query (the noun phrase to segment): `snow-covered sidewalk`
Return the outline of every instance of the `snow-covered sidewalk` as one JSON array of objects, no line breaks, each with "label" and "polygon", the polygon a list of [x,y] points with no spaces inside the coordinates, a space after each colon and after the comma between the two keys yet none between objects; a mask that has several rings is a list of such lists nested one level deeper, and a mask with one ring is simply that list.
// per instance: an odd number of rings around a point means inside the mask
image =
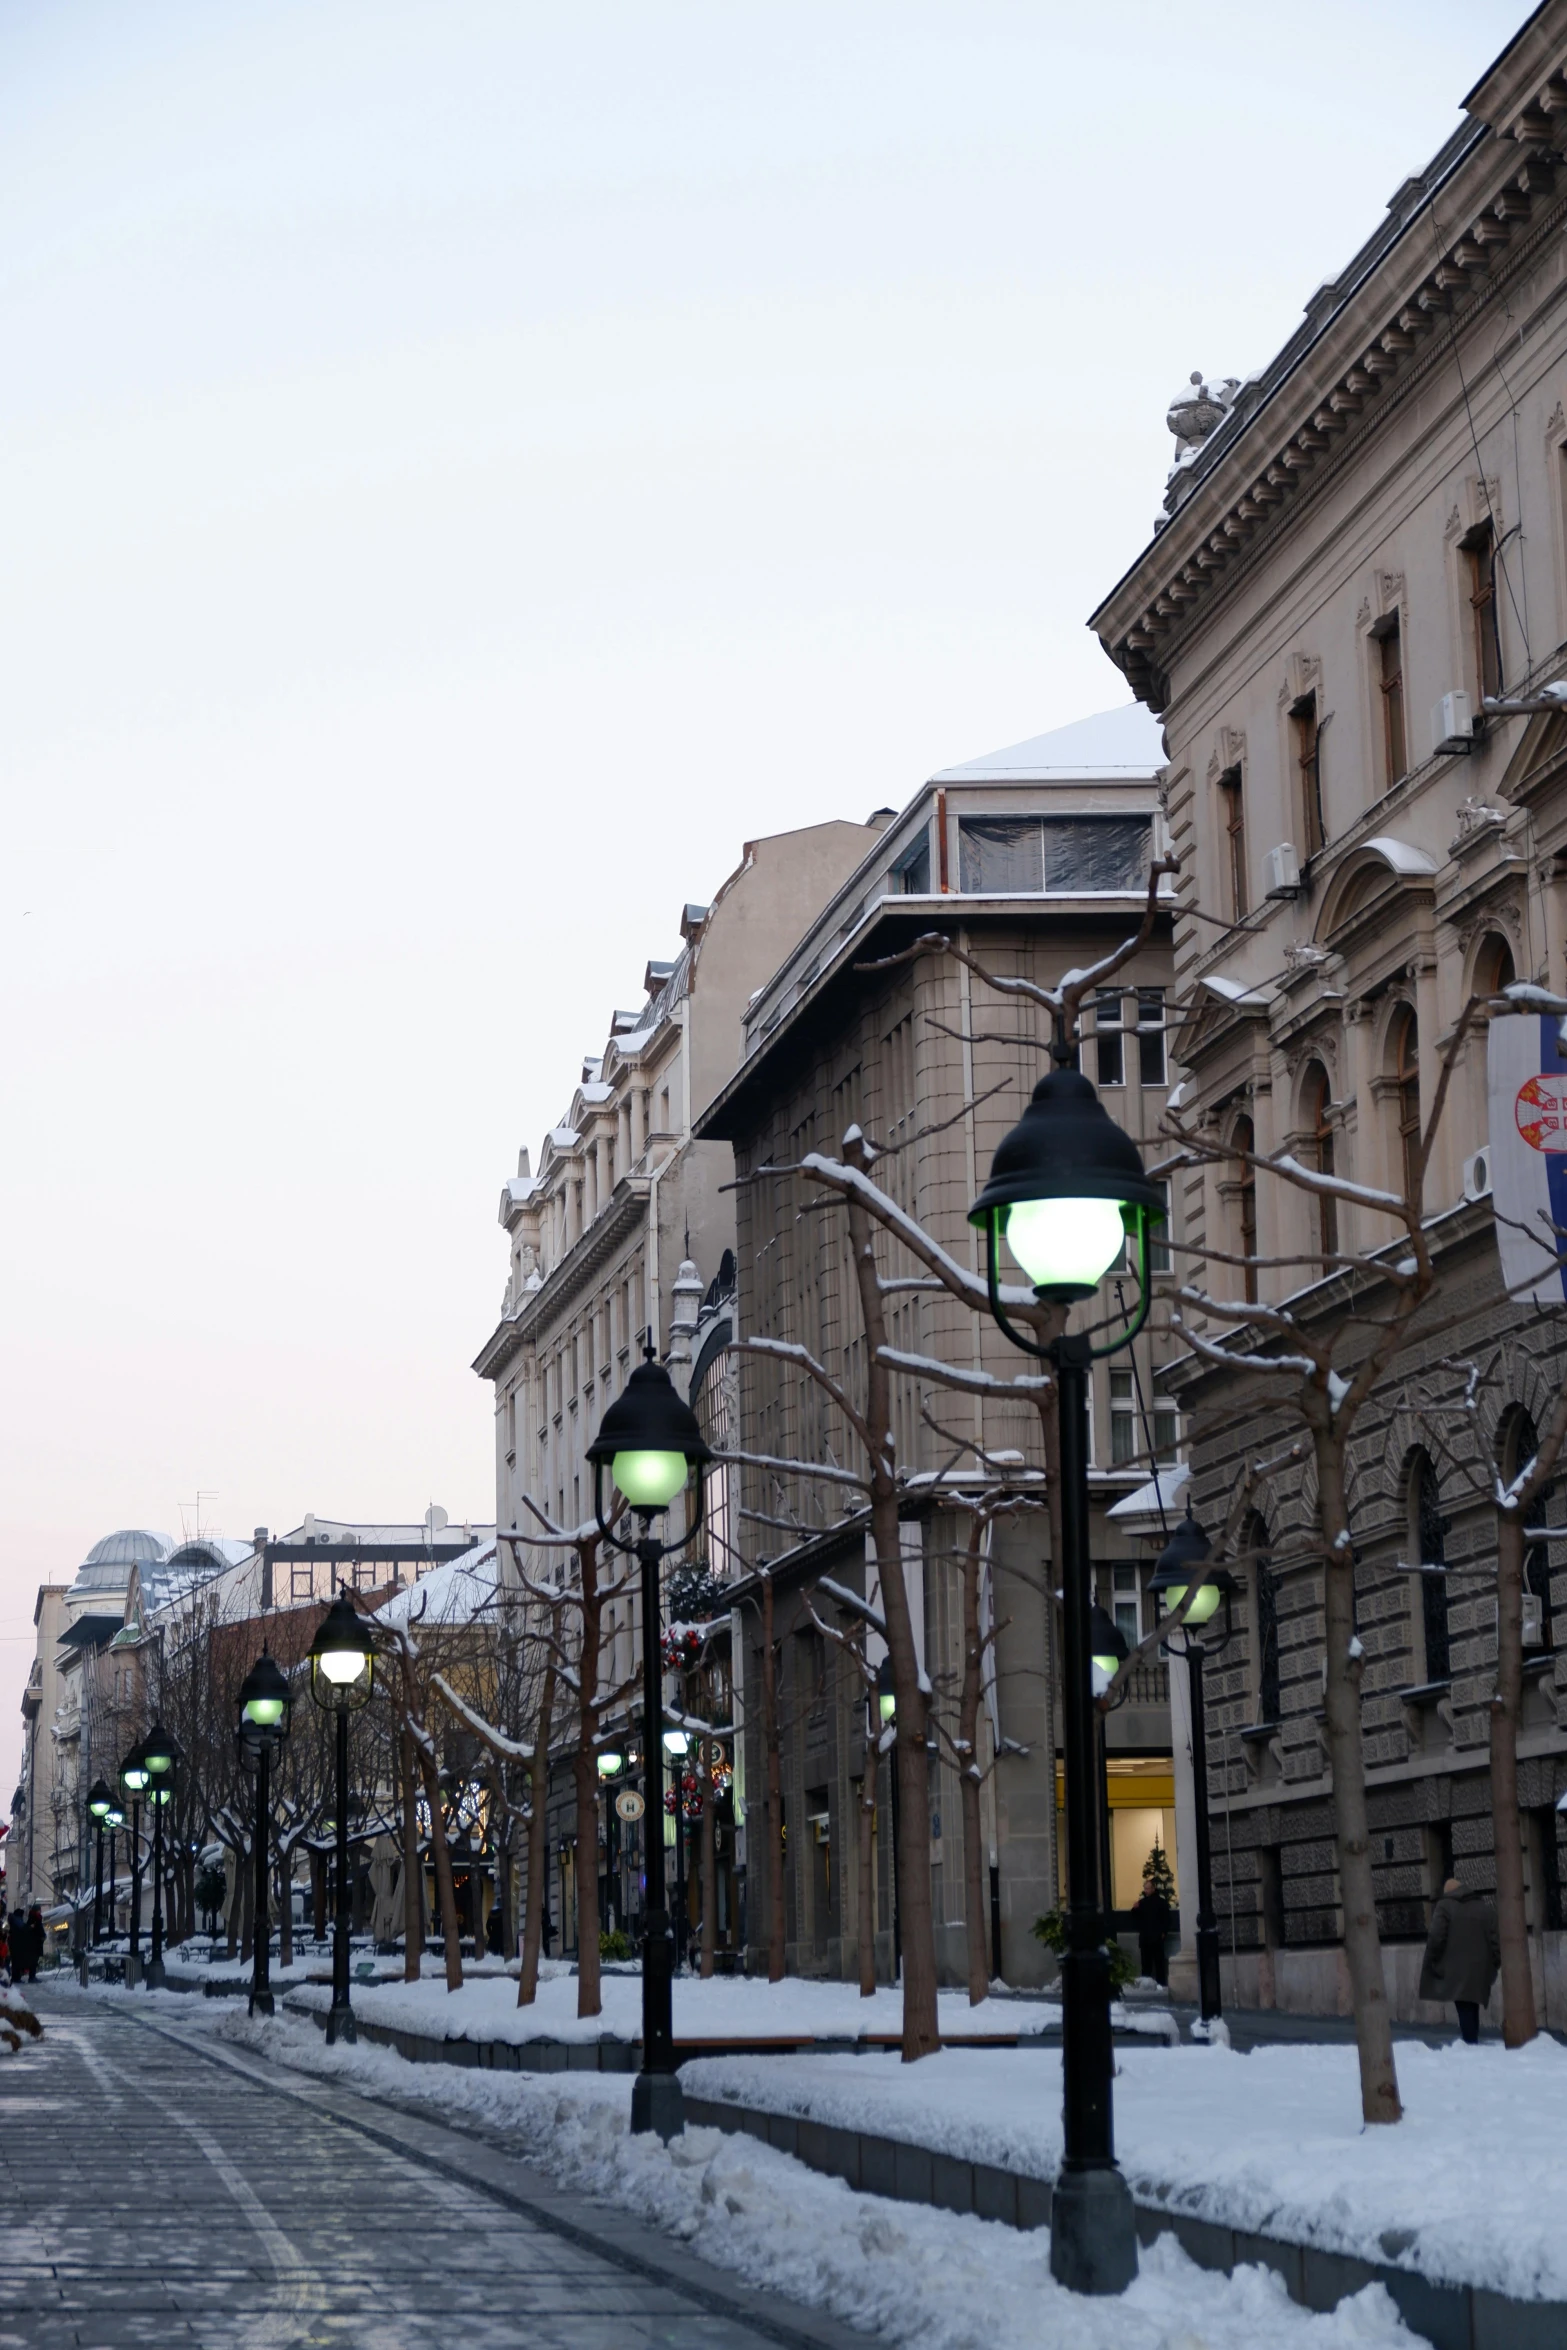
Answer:
[{"label": "snow-covered sidewalk", "polygon": [[[823,2309],[903,2350],[1411,2350],[1415,2342],[1380,2285],[1366,2289],[1324,2316],[1293,2305],[1276,2275],[1252,2266],[1227,2276],[1198,2268],[1168,2236],[1142,2254],[1141,2275],[1123,2298],[1090,2302],[1062,2292],[1049,2274],[1049,2235],[859,2194],[752,2140],[694,2128],[666,2148],[655,2138],[628,2134],[630,2079],[596,2074],[555,2077],[417,2066],[365,2043],[328,2050],[315,2024],[289,2014],[254,2023],[227,2004],[205,2014],[219,2037],[263,2053],[270,2062],[340,2079],[361,2092],[416,2102],[460,2126],[463,2114],[504,2131],[560,2185],[576,2188],[664,2230],[714,2265],[803,2304]],[[897,2072],[896,2059],[839,2059],[868,2073]]]},{"label": "snow-covered sidewalk", "polygon": [[[561,1972],[542,1982],[533,2005],[518,2008],[515,1978],[475,1977],[450,1994],[441,1978],[352,1986],[353,2006],[369,2022],[438,2039],[461,2039],[517,2045],[540,2039],[578,2043],[602,2039],[630,2042],[641,2037],[641,1981],[637,1972],[604,1976],[601,2015],[578,2018],[576,1976]],[[902,2030],[902,1991],[888,1987],[863,2000],[853,1984],[786,1979],[774,1986],[759,1978],[715,1977],[707,1981],[681,1976],[674,1984],[673,2015],[676,2040],[761,2044],[815,2039],[849,2041],[883,2036],[896,2041]],[[1059,2008],[1042,2002],[992,1999],[972,2008],[964,1992],[940,1995],[937,2018],[944,2038],[1036,2037],[1059,2023]],[[295,1995],[299,2004],[327,2005],[330,1994],[319,1985]]]},{"label": "snow-covered sidewalk", "polygon": [[[1567,2050],[1543,2036],[1523,2051],[1400,2043],[1396,2056],[1406,2119],[1397,2127],[1362,2127],[1355,2048],[1337,2044],[1270,2045],[1241,2055],[1221,2046],[1119,2050],[1115,2108],[1117,2155],[1137,2199],[1248,2231],[1409,2268],[1438,2281],[1489,2288],[1525,2300],[1567,2300],[1567,2238],[1559,2217],[1567,2192]],[[980,2051],[947,2050],[912,2067],[872,2058],[696,2059],[681,2068],[686,2093],[858,2130],[1049,2179],[1061,2156],[1061,2061],[1057,2049],[1037,2048],[1011,2062]]]}]

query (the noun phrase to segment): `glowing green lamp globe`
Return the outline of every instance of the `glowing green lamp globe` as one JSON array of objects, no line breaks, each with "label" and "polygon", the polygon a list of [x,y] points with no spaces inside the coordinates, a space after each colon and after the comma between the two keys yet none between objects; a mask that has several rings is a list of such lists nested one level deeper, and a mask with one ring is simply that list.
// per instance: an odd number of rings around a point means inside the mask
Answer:
[{"label": "glowing green lamp globe", "polygon": [[996,1286],[999,1244],[1003,1240],[1042,1301],[1071,1304],[1089,1297],[1120,1255],[1129,1234],[1139,1243],[1141,1278],[1146,1291],[1150,1229],[1166,1215],[1162,1193],[1145,1175],[1137,1145],[1109,1116],[1090,1082],[1077,1071],[1055,1068],[1040,1081],[1023,1116],[996,1148],[988,1181],[968,1219],[985,1232],[992,1289]]},{"label": "glowing green lamp globe", "polygon": [[[1211,1556],[1211,1543],[1189,1509],[1161,1554],[1148,1589],[1165,1611],[1177,1611]],[[1198,1591],[1184,1620],[1185,1625],[1197,1629],[1209,1623],[1234,1590],[1233,1578],[1222,1568],[1212,1573]]]},{"label": "glowing green lamp globe", "polygon": [[93,1784],[89,1792],[87,1808],[92,1817],[102,1825],[113,1807],[113,1793],[100,1777]]},{"label": "glowing green lamp globe", "polygon": [[1095,1602],[1090,1613],[1090,1679],[1094,1697],[1102,1696],[1114,1680],[1117,1671],[1128,1655],[1128,1644],[1115,1622],[1103,1606]]},{"label": "glowing green lamp globe", "polygon": [[242,1683],[240,1694],[240,1715],[242,1732],[263,1743],[275,1744],[286,1734],[291,1703],[289,1684],[280,1667],[265,1650]]},{"label": "glowing green lamp globe", "polygon": [[693,1470],[712,1460],[711,1450],[704,1441],[694,1413],[677,1392],[667,1370],[650,1356],[632,1372],[621,1395],[610,1405],[586,1456],[594,1466],[596,1494],[606,1466],[626,1504],[647,1517],[666,1509],[686,1485]]}]

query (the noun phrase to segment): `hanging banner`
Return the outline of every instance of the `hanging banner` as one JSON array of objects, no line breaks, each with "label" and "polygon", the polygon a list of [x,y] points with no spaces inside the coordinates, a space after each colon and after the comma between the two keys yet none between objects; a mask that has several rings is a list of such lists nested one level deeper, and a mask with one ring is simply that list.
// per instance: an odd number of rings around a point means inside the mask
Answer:
[{"label": "hanging banner", "polygon": [[1561,1049],[1559,1017],[1532,1013],[1496,1018],[1489,1024],[1487,1050],[1491,1185],[1503,1279],[1510,1298],[1525,1303],[1560,1304],[1567,1298],[1567,1273],[1558,1259],[1567,1249],[1567,1057]]}]

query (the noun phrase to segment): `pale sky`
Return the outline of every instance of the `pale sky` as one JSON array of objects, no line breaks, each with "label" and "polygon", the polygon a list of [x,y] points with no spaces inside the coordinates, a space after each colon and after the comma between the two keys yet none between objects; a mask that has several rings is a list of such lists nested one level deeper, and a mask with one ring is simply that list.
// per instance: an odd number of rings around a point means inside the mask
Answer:
[{"label": "pale sky", "polygon": [[583,1058],[753,834],[903,802],[930,771],[1127,698],[1082,621],[1147,537],[1172,449],[1163,411],[1192,368],[1239,376],[1263,362],[1457,119],[1457,102],[1524,15],[1523,0],[1319,0],[1310,25],[1282,6],[914,0],[537,5],[535,0],[9,0],[0,13],[0,701],[4,1212],[0,1219],[0,1807],[13,1786],[34,1593],[118,1525],[210,1529],[494,1510],[490,1392],[469,1371],[503,1290],[500,1182],[564,1108]]}]

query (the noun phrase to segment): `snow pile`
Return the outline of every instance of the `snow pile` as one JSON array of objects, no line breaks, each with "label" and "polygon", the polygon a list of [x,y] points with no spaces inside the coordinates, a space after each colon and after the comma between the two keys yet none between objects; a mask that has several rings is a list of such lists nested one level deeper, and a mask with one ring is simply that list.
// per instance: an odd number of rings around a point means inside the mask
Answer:
[{"label": "snow pile", "polygon": [[16,1986],[4,1986],[0,1991],[0,2055],[14,2055],[30,2040],[42,2037],[43,2027],[24,1994]]},{"label": "snow pile", "polygon": [[[1406,2118],[1396,2127],[1363,2127],[1354,2046],[1288,2043],[1238,2053],[1224,2046],[1118,2050],[1115,2113],[1117,2156],[1137,2199],[1243,2229],[1405,2267],[1441,2281],[1485,2287],[1522,2299],[1567,2300],[1567,2240],[1559,2216],[1567,2191],[1567,2143],[1560,2123],[1567,2092],[1567,2049],[1543,2035],[1522,2051],[1399,2043],[1396,2059]],[[1053,2178],[1061,2155],[1060,2050],[1052,2045],[1009,2060],[985,2051],[948,2050],[915,2066],[827,2056],[698,2059],[681,2067],[688,2096],[737,2102],[897,2139],[1040,2177]]]},{"label": "snow pile", "polygon": [[[353,1987],[354,2004],[365,2020],[437,2038],[520,2044],[537,2039],[565,2041],[637,2040],[641,2033],[641,1969],[603,1975],[601,2015],[578,2018],[576,1977],[566,1971],[552,1971],[531,2007],[517,2007],[515,1979],[479,1976],[449,1994],[437,1970],[418,1984],[398,1982]],[[890,1986],[863,2000],[854,1984],[734,1977],[682,1977],[674,1985],[674,2028],[676,2039],[763,2043],[773,2039],[899,2037],[902,2029],[902,1993]],[[990,2000],[971,2008],[965,1992],[940,1995],[937,2015],[943,2037],[1037,2035],[1059,2022],[1059,2007],[1032,2002]],[[290,1995],[302,2004],[328,2006],[330,1993],[320,1984]]]},{"label": "snow pile", "polygon": [[[1253,2267],[1229,2277],[1198,2269],[1169,2237],[1143,2253],[1140,2277],[1123,2298],[1089,2302],[1064,2293],[1050,2276],[1048,2235],[861,2195],[750,2139],[692,2128],[670,2146],[628,2133],[630,2081],[622,2076],[577,2075],[566,2086],[534,2076],[415,2066],[364,2044],[328,2051],[313,2023],[281,2015],[266,2025],[229,2012],[218,2035],[297,2068],[338,2077],[353,2088],[432,2106],[448,2119],[466,2113],[509,2132],[557,2185],[578,2189],[666,2231],[713,2265],[912,2350],[1259,2350],[1409,2350],[1414,2341],[1381,2287],[1369,2288],[1326,2316],[1291,2305],[1277,2276]],[[861,2071],[893,2069],[857,2059]]]}]

